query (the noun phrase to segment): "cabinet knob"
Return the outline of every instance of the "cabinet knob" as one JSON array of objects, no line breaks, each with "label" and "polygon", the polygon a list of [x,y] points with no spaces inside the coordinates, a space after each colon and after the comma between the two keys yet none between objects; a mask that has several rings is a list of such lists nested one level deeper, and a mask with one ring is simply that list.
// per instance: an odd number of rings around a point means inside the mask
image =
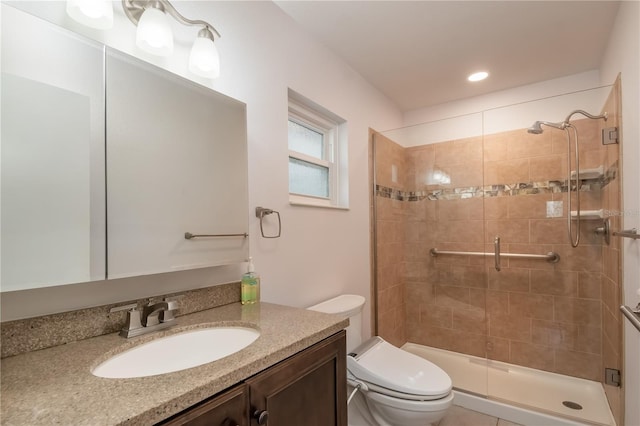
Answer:
[{"label": "cabinet knob", "polygon": [[266,425],[268,421],[268,417],[269,417],[267,410],[255,410],[253,416],[253,418],[257,421],[258,425]]},{"label": "cabinet knob", "polygon": [[221,425],[222,426],[240,426],[238,423],[231,419],[227,418],[226,418]]}]

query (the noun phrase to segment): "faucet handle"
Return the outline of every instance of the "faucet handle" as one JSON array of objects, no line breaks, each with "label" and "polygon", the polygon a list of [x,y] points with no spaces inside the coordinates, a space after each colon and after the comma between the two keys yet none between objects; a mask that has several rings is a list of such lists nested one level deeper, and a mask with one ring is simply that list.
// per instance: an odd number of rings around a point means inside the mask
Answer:
[{"label": "faucet handle", "polygon": [[160,322],[167,322],[175,320],[175,314],[178,309],[178,300],[183,298],[185,295],[180,295],[176,296],[166,297],[163,300],[167,303],[168,307],[166,310],[160,312]]},{"label": "faucet handle", "polygon": [[137,303],[132,303],[113,307],[108,311],[111,313],[123,311],[127,311],[126,321],[119,334],[123,337],[130,337],[132,331],[142,328],[141,319],[141,312],[137,308]]},{"label": "faucet handle", "polygon": [[109,311],[109,313],[119,312],[119,311],[136,309],[137,308],[137,304],[136,303],[132,303],[130,304],[112,307]]},{"label": "faucet handle", "polygon": [[130,337],[132,331],[143,328],[141,321],[141,313],[135,305],[132,309],[127,312],[127,319],[125,324],[120,332],[120,336],[125,337]]},{"label": "faucet handle", "polygon": [[185,294],[177,294],[179,295],[165,296],[163,299],[163,301],[168,302],[175,302],[184,298],[185,296]]}]

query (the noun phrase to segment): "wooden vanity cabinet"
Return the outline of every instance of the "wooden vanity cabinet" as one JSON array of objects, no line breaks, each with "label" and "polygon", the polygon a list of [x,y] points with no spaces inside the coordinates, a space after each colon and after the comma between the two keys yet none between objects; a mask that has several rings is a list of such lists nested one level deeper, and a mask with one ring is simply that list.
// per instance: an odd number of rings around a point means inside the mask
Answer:
[{"label": "wooden vanity cabinet", "polygon": [[249,422],[247,414],[248,406],[248,393],[246,389],[246,384],[242,383],[181,413],[166,421],[159,424],[166,426],[248,426]]},{"label": "wooden vanity cabinet", "polygon": [[342,331],[247,379],[242,383],[177,415],[161,424],[174,426],[178,425],[201,426],[254,426],[258,425],[281,426],[303,425],[308,426],[347,426],[346,385],[346,333]]},{"label": "wooden vanity cabinet", "polygon": [[345,332],[343,331],[283,361],[247,380],[250,398],[251,426],[259,425],[259,414],[267,411],[269,420],[265,424],[272,426],[282,426],[301,425],[310,426],[347,425],[346,400],[346,345]]}]

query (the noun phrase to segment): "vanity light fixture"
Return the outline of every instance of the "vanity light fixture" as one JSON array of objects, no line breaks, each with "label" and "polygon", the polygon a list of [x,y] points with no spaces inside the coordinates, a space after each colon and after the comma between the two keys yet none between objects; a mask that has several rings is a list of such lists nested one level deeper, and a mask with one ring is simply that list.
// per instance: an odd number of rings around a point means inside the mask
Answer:
[{"label": "vanity light fixture", "polygon": [[76,21],[86,26],[98,29],[110,29],[113,25],[113,8],[111,0],[67,0],[66,7],[67,14]]},{"label": "vanity light fixture", "polygon": [[468,76],[467,80],[471,82],[474,82],[481,81],[487,78],[489,74],[485,71],[480,71],[472,74]]},{"label": "vanity light fixture", "polygon": [[220,73],[220,68],[219,55],[214,43],[214,36],[209,28],[205,27],[199,31],[190,53],[189,62],[189,70],[193,73],[200,76],[213,79],[218,77]]},{"label": "vanity light fixture", "polygon": [[[170,56],[173,52],[173,34],[171,28],[169,19],[166,14],[164,6],[159,2],[150,2],[147,7],[143,9],[137,20],[136,45],[141,49],[149,53],[159,56]],[[136,23],[131,14],[127,13],[128,18]]]},{"label": "vanity light fixture", "polygon": [[[168,56],[172,54],[173,48],[173,35],[170,24],[169,16],[185,26],[200,26],[201,28],[197,35],[190,53],[188,68],[190,72],[205,78],[217,78],[220,73],[220,64],[219,55],[214,42],[216,37],[221,37],[215,28],[206,21],[188,19],[181,15],[168,0],[122,0],[122,6],[127,17],[137,26],[136,37],[136,45],[141,49],[149,53],[160,56]],[[113,9],[110,0],[67,0],[67,13],[74,19],[83,24],[94,28],[103,29],[111,28],[113,21]],[[106,21],[110,22],[107,27]]]},{"label": "vanity light fixture", "polygon": [[[168,0],[121,0],[126,15],[134,24],[138,26],[136,39],[138,47],[150,53],[164,56],[171,54],[173,43],[173,36],[166,17],[170,16],[180,23],[187,26],[201,26],[202,28],[198,33],[191,50],[189,61],[189,70],[196,75],[208,78],[218,78],[220,70],[219,56],[214,41],[214,33],[219,39],[220,35],[212,25],[202,20],[190,20],[181,15]],[[151,20],[147,21],[149,13]]]}]

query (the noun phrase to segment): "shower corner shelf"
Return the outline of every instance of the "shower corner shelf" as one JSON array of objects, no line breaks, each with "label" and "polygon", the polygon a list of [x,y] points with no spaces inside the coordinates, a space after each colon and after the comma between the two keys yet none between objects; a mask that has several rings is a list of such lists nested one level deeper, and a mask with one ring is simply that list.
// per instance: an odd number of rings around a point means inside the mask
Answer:
[{"label": "shower corner shelf", "polygon": [[[601,165],[595,168],[581,169],[580,172],[580,176],[581,180],[590,179],[598,179],[604,177],[604,166]],[[571,178],[576,178],[576,172],[571,170]]]}]

